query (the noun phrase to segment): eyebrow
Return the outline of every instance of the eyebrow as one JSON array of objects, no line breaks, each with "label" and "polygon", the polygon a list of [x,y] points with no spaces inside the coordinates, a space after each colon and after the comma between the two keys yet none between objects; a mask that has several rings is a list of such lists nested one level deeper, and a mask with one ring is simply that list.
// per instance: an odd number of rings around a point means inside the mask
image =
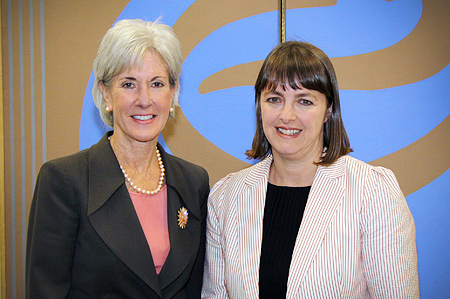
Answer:
[{"label": "eyebrow", "polygon": [[[303,91],[295,95],[297,98],[302,97],[314,97],[315,99],[315,95],[311,92],[307,91]],[[279,96],[283,96],[284,95],[280,92],[275,90],[276,91],[272,91],[268,90],[263,92],[263,95],[271,94]]]},{"label": "eyebrow", "polygon": [[[128,76],[121,78],[118,79],[123,80],[131,80],[135,81],[137,80],[136,77]],[[163,79],[168,79],[164,76],[156,76],[152,78],[151,81],[153,81],[160,78]]]},{"label": "eyebrow", "polygon": [[311,97],[315,98],[316,97],[313,93],[309,92],[300,92],[302,93],[296,94],[296,97]]},{"label": "eyebrow", "polygon": [[263,90],[263,95],[272,94],[280,96],[282,96],[282,93],[281,93],[277,91],[265,90],[264,92]]}]

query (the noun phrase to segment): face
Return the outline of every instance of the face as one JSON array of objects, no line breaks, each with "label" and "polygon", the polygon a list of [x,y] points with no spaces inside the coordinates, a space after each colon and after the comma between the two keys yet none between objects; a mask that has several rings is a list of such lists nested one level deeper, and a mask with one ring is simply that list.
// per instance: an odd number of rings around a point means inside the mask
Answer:
[{"label": "face", "polygon": [[298,160],[318,162],[323,150],[323,127],[328,118],[331,113],[331,108],[327,109],[327,103],[326,96],[318,91],[302,88],[294,90],[287,84],[288,88],[285,91],[279,84],[275,91],[265,90],[261,93],[260,101],[262,124],[265,135],[272,147],[272,152],[275,157],[281,157],[285,159]]},{"label": "face", "polygon": [[169,83],[169,77],[167,69],[163,60],[159,55],[151,52],[147,52],[143,59],[142,69],[135,68],[127,70],[113,78],[110,88],[106,89],[101,83],[100,85],[107,107],[113,112],[114,118],[113,124],[115,139],[123,141],[156,142],[168,119],[175,91],[175,87],[171,87]]}]

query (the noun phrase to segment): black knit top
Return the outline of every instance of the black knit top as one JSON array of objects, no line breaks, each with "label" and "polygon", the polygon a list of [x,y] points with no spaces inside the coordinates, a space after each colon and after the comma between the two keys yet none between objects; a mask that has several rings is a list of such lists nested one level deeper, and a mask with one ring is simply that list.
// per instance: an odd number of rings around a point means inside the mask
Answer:
[{"label": "black knit top", "polygon": [[263,226],[263,234],[260,263],[259,280],[259,293],[261,299],[268,298],[266,299],[286,298],[287,285],[290,263],[296,239],[309,193],[311,187],[289,187],[272,185],[268,184],[264,213]]}]

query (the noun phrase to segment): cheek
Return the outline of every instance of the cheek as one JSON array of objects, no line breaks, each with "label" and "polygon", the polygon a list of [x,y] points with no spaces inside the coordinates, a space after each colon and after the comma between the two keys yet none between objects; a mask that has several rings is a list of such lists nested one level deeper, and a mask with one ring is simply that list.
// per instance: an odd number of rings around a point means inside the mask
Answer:
[{"label": "cheek", "polygon": [[326,121],[326,115],[325,117],[322,113],[321,115],[318,115],[312,120],[311,121],[313,124],[317,129],[317,131],[322,131],[325,123]]},{"label": "cheek", "polygon": [[113,107],[120,107],[122,103],[123,101],[124,103],[124,95],[117,91],[111,91],[109,94],[109,104]]},{"label": "cheek", "polygon": [[172,107],[172,105],[174,98],[175,93],[174,90],[169,90],[159,95],[159,105],[162,107]]},{"label": "cheek", "polygon": [[264,106],[262,106],[261,109],[261,119],[263,124],[266,123],[270,123],[272,122],[274,118],[274,114],[273,110],[264,108]]},{"label": "cheek", "polygon": [[263,130],[264,131],[266,131],[267,123],[268,125],[267,113],[265,113],[264,109],[261,109],[261,122]]}]

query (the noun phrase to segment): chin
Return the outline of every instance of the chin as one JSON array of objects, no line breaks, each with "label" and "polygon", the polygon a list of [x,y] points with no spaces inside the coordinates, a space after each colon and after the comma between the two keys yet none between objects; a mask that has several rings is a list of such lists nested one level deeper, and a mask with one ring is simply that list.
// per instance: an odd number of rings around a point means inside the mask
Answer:
[{"label": "chin", "polygon": [[272,148],[272,151],[278,155],[283,156],[291,156],[295,155],[299,153],[299,151],[291,150],[273,150]]},{"label": "chin", "polygon": [[152,136],[146,135],[142,134],[144,135],[135,135],[133,139],[134,139],[139,142],[150,142],[158,139],[158,135],[154,136],[153,134]]}]

